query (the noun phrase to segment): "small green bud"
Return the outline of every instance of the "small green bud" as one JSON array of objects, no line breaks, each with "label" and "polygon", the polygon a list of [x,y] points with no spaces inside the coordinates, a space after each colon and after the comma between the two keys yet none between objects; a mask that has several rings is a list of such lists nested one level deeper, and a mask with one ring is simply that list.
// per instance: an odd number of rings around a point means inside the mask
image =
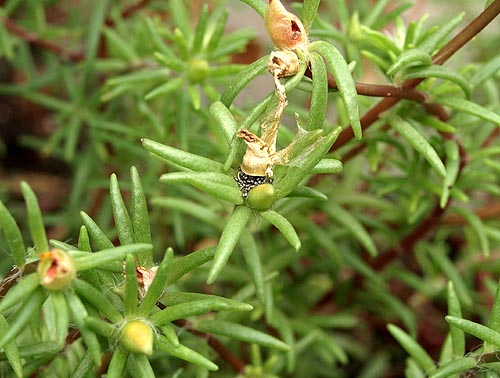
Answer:
[{"label": "small green bud", "polygon": [[247,205],[252,208],[258,210],[263,211],[267,210],[275,203],[276,199],[276,193],[273,185],[268,183],[258,185],[251,189],[248,193],[246,200]]},{"label": "small green bud", "polygon": [[124,325],[120,339],[120,343],[123,348],[132,353],[152,355],[153,351],[153,332],[150,326],[141,320],[131,320]]},{"label": "small green bud", "polygon": [[50,290],[60,290],[65,288],[70,285],[76,275],[76,269],[72,258],[65,252],[61,250],[55,249],[50,251],[41,253],[40,257],[40,261],[38,265],[37,270],[40,280],[41,285]]},{"label": "small green bud", "polygon": [[190,83],[195,84],[203,81],[208,75],[210,71],[210,67],[208,62],[206,60],[198,58],[194,58],[189,62],[188,67],[188,78]]}]

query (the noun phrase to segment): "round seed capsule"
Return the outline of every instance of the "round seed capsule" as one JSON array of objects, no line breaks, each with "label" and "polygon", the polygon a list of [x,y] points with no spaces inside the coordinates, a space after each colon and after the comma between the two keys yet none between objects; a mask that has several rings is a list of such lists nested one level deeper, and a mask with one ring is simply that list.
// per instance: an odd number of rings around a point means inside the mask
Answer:
[{"label": "round seed capsule", "polygon": [[267,210],[275,203],[276,199],[276,193],[273,185],[268,183],[263,183],[265,184],[258,185],[252,188],[248,193],[246,200],[247,205],[252,208],[258,210],[262,211]]}]

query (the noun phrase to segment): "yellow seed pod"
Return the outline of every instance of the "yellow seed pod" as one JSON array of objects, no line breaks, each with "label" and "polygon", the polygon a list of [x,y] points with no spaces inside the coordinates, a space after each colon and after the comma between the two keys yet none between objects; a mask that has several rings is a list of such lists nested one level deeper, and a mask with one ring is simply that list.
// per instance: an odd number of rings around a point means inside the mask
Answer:
[{"label": "yellow seed pod", "polygon": [[132,353],[152,355],[153,351],[153,344],[154,338],[153,332],[150,326],[141,320],[129,320],[123,327],[120,339],[121,346],[126,350]]},{"label": "yellow seed pod", "polygon": [[307,35],[305,29],[300,20],[297,16],[287,11],[280,0],[269,0],[265,16],[265,26],[270,37],[273,43],[278,49],[285,50],[294,50],[303,47],[307,44]]},{"label": "yellow seed pod", "polygon": [[246,200],[247,205],[252,208],[258,210],[263,211],[267,210],[272,207],[276,200],[277,196],[273,185],[269,183],[258,185],[252,188],[248,193]]},{"label": "yellow seed pod", "polygon": [[50,290],[60,290],[65,288],[70,285],[76,275],[76,269],[72,258],[65,252],[59,249],[55,249],[50,251],[41,253],[39,263],[37,269],[41,285]]}]

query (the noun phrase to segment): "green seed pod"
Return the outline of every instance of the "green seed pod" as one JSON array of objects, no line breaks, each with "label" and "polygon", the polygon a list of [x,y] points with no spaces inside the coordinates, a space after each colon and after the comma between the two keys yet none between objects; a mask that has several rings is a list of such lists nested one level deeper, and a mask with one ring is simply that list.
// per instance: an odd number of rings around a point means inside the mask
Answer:
[{"label": "green seed pod", "polygon": [[154,339],[153,332],[150,326],[141,320],[131,320],[124,325],[120,339],[120,343],[124,349],[132,353],[152,355],[153,351],[153,341]]},{"label": "green seed pod", "polygon": [[60,290],[65,288],[70,285],[76,275],[76,269],[73,260],[65,251],[55,249],[50,251],[41,253],[39,263],[37,269],[41,285],[50,290]]},{"label": "green seed pod", "polygon": [[273,185],[268,183],[258,185],[251,189],[248,193],[246,200],[247,205],[252,208],[258,210],[263,211],[267,210],[275,203],[276,199],[276,193]]},{"label": "green seed pod", "polygon": [[208,75],[210,71],[210,67],[208,62],[206,60],[198,58],[193,58],[188,64],[188,78],[190,83],[195,84],[203,81]]}]

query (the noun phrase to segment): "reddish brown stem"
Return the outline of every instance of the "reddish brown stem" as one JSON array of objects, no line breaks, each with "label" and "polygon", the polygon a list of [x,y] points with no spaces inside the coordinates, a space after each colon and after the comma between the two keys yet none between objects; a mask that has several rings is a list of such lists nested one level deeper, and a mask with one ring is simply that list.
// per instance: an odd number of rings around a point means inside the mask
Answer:
[{"label": "reddish brown stem", "polygon": [[[460,48],[473,38],[493,20],[500,12],[500,0],[496,0],[442,48],[436,53],[433,59],[433,64],[443,64]],[[380,118],[381,114],[396,105],[402,98],[386,97],[370,109],[361,119],[361,124],[363,131],[369,128],[374,122]],[[337,149],[353,139],[354,135],[351,128],[345,128],[342,132],[333,146],[332,151]],[[422,79],[412,79],[404,82],[402,88],[406,90],[414,88],[424,80]]]}]

